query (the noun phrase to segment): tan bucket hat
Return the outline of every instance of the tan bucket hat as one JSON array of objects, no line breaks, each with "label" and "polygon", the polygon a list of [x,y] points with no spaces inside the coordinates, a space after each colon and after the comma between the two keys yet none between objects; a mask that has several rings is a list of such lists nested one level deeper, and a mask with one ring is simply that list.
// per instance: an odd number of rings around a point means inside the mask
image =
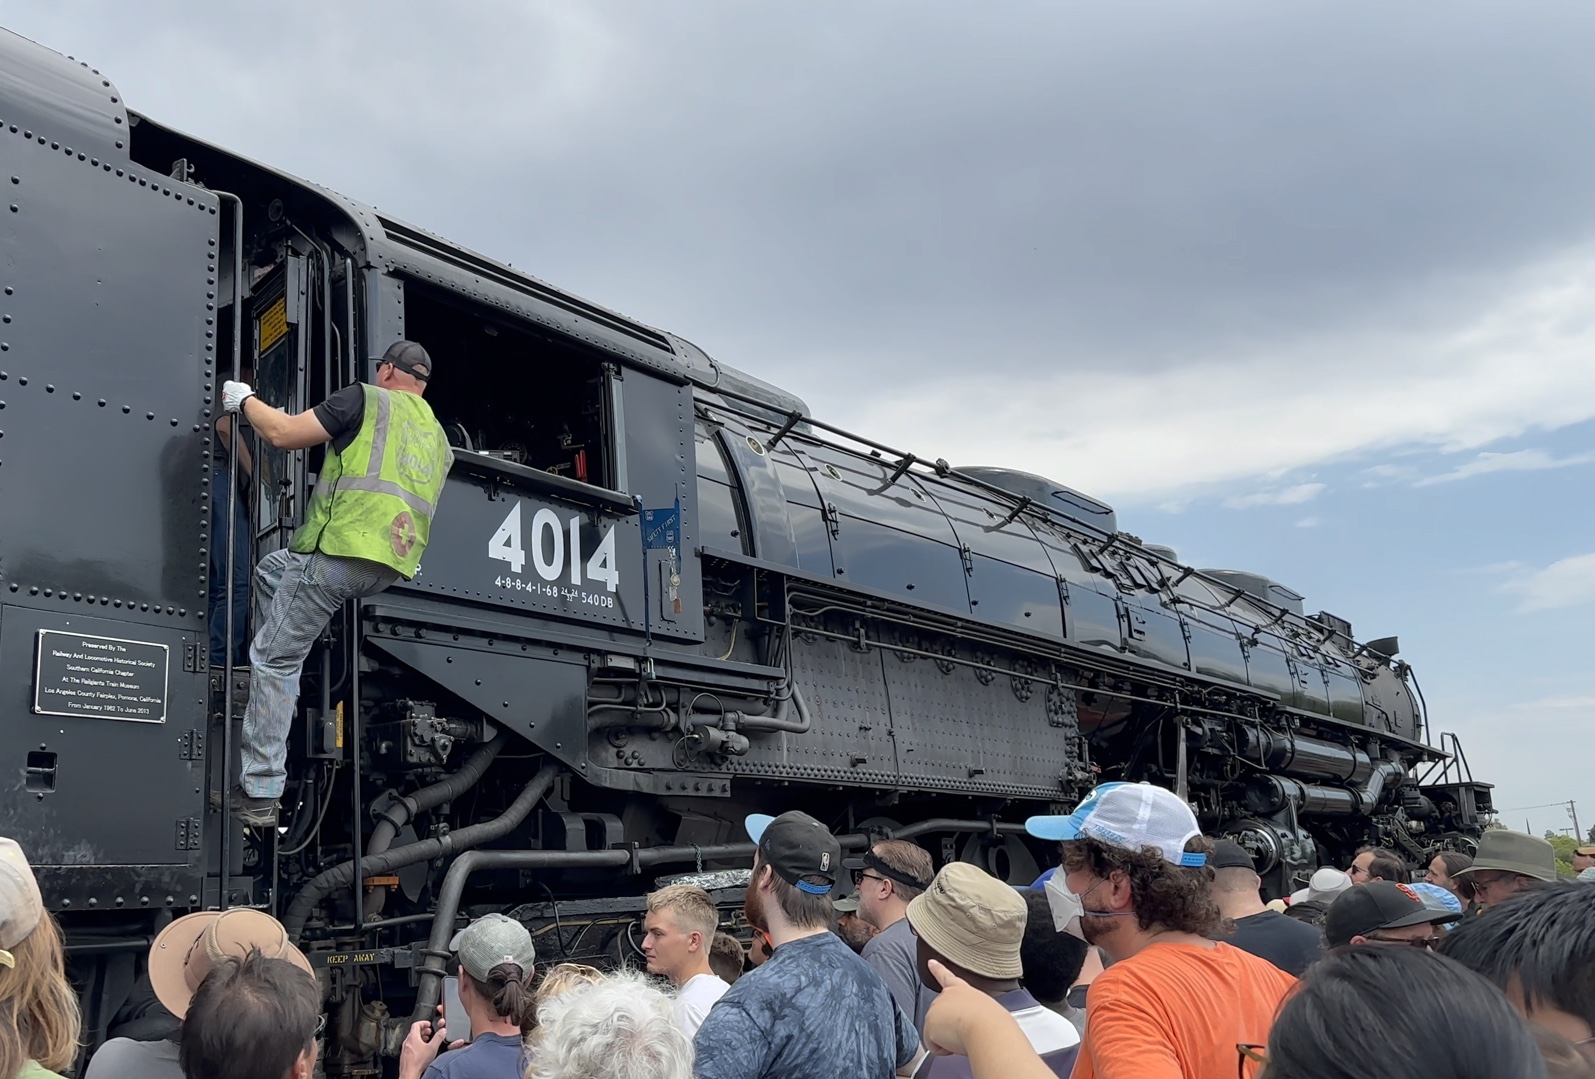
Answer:
[{"label": "tan bucket hat", "polygon": [[285,928],[272,916],[249,908],[234,908],[224,912],[208,911],[194,913],[173,921],[156,937],[149,954],[149,973],[154,992],[162,1004],[177,1018],[184,1018],[195,992],[217,963],[226,958],[243,958],[253,949],[268,957],[288,960],[314,977],[314,971],[301,951],[289,941]]},{"label": "tan bucket hat", "polygon": [[1028,914],[1027,904],[1015,889],[970,863],[953,862],[944,866],[927,890],[909,902],[906,914],[911,927],[934,951],[968,972],[995,979],[1019,978],[1022,974],[1020,951]]}]

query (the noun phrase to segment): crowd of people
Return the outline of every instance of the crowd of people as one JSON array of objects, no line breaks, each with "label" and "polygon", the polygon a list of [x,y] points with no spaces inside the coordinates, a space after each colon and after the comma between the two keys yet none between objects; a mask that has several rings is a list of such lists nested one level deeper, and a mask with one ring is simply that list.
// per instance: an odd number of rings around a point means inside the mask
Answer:
[{"label": "crowd of people", "polygon": [[[1060,866],[1019,889],[964,861],[935,868],[927,851],[907,841],[883,840],[851,859],[823,823],[801,812],[747,818],[757,851],[743,904],[751,945],[723,932],[713,896],[692,884],[669,884],[648,896],[641,950],[647,968],[609,973],[567,962],[539,971],[533,937],[518,920],[492,913],[470,922],[450,943],[458,991],[448,1010],[412,1024],[399,1052],[400,1079],[889,1079],[1177,1079],[1343,1079],[1595,1077],[1595,887],[1595,847],[1581,848],[1577,880],[1560,880],[1549,842],[1503,829],[1485,832],[1474,857],[1442,851],[1414,882],[1401,858],[1377,847],[1359,850],[1344,871],[1321,867],[1290,897],[1266,902],[1252,855],[1234,841],[1204,837],[1189,806],[1171,792],[1148,784],[1103,783],[1069,815],[1030,818],[1028,833],[1058,846]],[[174,1024],[167,1031],[107,1040],[87,1063],[87,1079],[311,1079],[325,1027],[322,993],[308,961],[273,917],[238,907],[181,916],[161,930],[149,950],[148,985]],[[79,1051],[78,1001],[64,973],[63,940],[17,843],[0,839],[0,1079],[48,1079],[74,1067]]]}]

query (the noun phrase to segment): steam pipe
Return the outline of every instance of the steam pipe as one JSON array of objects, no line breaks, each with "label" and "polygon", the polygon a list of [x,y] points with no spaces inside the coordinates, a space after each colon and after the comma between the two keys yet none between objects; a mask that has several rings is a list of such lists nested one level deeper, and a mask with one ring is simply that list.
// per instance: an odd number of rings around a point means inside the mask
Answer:
[{"label": "steam pipe", "polygon": [[349,861],[327,870],[306,884],[295,897],[282,920],[291,939],[298,939],[310,914],[326,895],[360,877],[383,874],[409,865],[477,847],[500,838],[521,824],[534,806],[546,795],[558,771],[557,765],[546,764],[537,772],[507,809],[498,817],[434,837],[361,858],[359,862]]},{"label": "steam pipe", "polygon": [[[812,721],[799,687],[793,681],[789,683],[791,691],[789,695],[780,698],[775,713],[769,716],[750,715],[743,713],[735,713],[737,726],[744,730],[762,732],[808,733],[811,729]],[[788,718],[789,710],[797,712],[796,720]]]},{"label": "steam pipe", "polygon": [[1289,806],[1305,816],[1341,816],[1357,814],[1370,815],[1377,808],[1389,783],[1400,778],[1404,770],[1396,761],[1382,760],[1375,764],[1366,780],[1361,784],[1345,788],[1303,783],[1295,779],[1274,775],[1255,775],[1247,782],[1246,801],[1248,809],[1265,816],[1277,813]]},{"label": "steam pipe", "polygon": [[[449,943],[467,879],[475,872],[501,868],[528,869],[555,868],[632,868],[633,872],[664,864],[715,859],[751,858],[757,846],[750,842],[701,846],[674,846],[627,850],[583,851],[465,851],[451,865],[438,892],[434,920],[423,963],[418,968],[417,1002],[411,1020],[432,1016],[439,1001]],[[910,838],[937,831],[979,832],[988,831],[1003,834],[1024,834],[1024,824],[978,820],[938,818],[888,831],[891,838]],[[868,846],[871,837],[855,833],[836,837],[843,850]]]},{"label": "steam pipe", "polygon": [[[389,805],[377,816],[377,822],[366,844],[366,856],[382,854],[389,849],[398,832],[419,814],[454,799],[479,781],[487,768],[506,744],[499,727],[489,723],[487,739],[455,772],[435,783],[406,796],[395,795]],[[374,887],[366,897],[363,910],[367,918],[381,911],[386,897],[386,886]]]}]

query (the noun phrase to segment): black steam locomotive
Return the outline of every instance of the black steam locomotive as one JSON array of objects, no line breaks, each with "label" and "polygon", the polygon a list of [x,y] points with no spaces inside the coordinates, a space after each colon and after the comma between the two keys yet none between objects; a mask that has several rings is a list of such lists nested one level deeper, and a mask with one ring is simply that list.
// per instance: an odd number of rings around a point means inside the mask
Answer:
[{"label": "black steam locomotive", "polygon": [[[739,823],[748,812],[804,807],[856,846],[889,833],[1028,882],[1050,853],[1023,838],[1026,815],[1066,807],[1104,778],[1151,779],[1187,796],[1207,829],[1247,845],[1276,893],[1368,842],[1396,848],[1417,863],[1438,847],[1469,848],[1491,804],[1452,741],[1433,742],[1416,684],[1392,639],[1359,644],[1341,617],[1305,614],[1301,595],[1255,574],[1196,569],[1118,529],[1111,507],[1042,477],[1002,468],[956,468],[837,430],[791,395],[723,365],[695,347],[364,206],[131,113],[107,78],[51,51],[0,31],[0,151],[8,211],[0,217],[0,761],[0,830],[23,843],[69,936],[93,1036],[103,1037],[137,976],[151,934],[178,912],[250,904],[278,913],[320,969],[332,1013],[329,1073],[371,1073],[410,1013],[437,1001],[442,951],[458,918],[483,909],[511,910],[533,928],[543,955],[629,959],[642,895],[663,874],[699,878],[730,900],[751,852]],[[207,663],[211,501],[220,380],[243,370],[266,400],[296,412],[355,380],[399,337],[420,341],[440,362],[428,399],[455,442],[455,460],[420,576],[337,616],[306,669],[279,829],[242,831],[211,803],[232,778],[248,673]],[[242,479],[251,523],[250,560],[285,545],[306,504],[319,455],[255,445]]]}]

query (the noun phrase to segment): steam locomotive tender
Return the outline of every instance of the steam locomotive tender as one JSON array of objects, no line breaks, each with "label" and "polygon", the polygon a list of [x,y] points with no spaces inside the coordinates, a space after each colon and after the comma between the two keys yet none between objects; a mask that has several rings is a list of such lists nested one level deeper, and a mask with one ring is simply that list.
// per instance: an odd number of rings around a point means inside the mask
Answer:
[{"label": "steam locomotive tender", "polygon": [[[679,336],[650,328],[350,200],[131,113],[111,82],[82,64],[0,31],[0,485],[0,831],[22,842],[70,939],[93,1039],[104,1037],[133,984],[152,933],[176,914],[203,907],[256,904],[281,916],[319,968],[331,1011],[327,1072],[371,1075],[395,1049],[409,1013],[430,1012],[450,931],[468,913],[508,909],[534,929],[542,955],[631,960],[642,895],[665,873],[701,879],[733,907],[752,851],[739,825],[746,813],[804,807],[856,846],[891,833],[1023,883],[1053,854],[1022,837],[1026,815],[1066,808],[1101,779],[1152,780],[1185,794],[1208,830],[1247,845],[1276,894],[1369,841],[1421,860],[1437,847],[1469,848],[1491,803],[1451,742],[1436,745],[1394,640],[1358,645],[1345,619],[1305,614],[1300,595],[1254,574],[1197,570],[1119,530],[1111,507],[1038,476],[1000,468],[953,468],[821,423],[796,397],[722,365]],[[270,403],[298,412],[357,379],[399,337],[420,341],[439,362],[428,398],[457,448],[420,576],[339,615],[306,668],[280,827],[264,834],[234,826],[210,801],[232,778],[248,672],[207,666],[210,499],[220,380],[242,372]],[[259,444],[239,479],[252,521],[251,560],[286,544],[307,503],[320,451],[281,453]]]}]

